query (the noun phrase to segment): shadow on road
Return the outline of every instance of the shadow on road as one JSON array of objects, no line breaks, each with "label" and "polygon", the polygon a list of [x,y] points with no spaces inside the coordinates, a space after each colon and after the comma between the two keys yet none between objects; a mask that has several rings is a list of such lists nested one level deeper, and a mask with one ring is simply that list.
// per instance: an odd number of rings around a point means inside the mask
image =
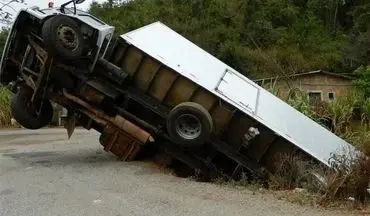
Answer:
[{"label": "shadow on road", "polygon": [[107,163],[111,164],[117,162],[123,163],[122,161],[118,160],[116,156],[98,149],[94,150],[85,149],[78,151],[36,151],[32,152],[10,153],[4,153],[3,156],[12,158],[20,162],[25,165],[30,166],[42,166],[46,167],[59,166],[80,165],[85,164],[97,166],[107,164]]}]

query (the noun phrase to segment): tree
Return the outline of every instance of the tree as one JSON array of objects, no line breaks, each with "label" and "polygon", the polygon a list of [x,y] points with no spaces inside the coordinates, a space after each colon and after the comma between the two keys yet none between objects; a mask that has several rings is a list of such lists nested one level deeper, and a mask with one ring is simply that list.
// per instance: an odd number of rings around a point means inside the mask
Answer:
[{"label": "tree", "polygon": [[151,23],[157,21],[161,21],[196,44],[249,77],[254,78],[302,72],[321,69],[337,72],[350,72],[362,65],[366,65],[369,60],[369,34],[364,29],[370,22],[368,16],[370,9],[365,1],[331,0],[326,1],[316,0],[208,0],[159,0],[155,1],[147,0],[133,0],[112,3],[92,4],[91,12],[117,28],[117,34],[121,34]]},{"label": "tree", "polygon": [[362,66],[355,70],[355,74],[359,77],[358,78],[354,83],[355,85],[360,91],[364,93],[366,98],[370,98],[370,65],[366,66]]},{"label": "tree", "polygon": [[370,2],[368,3],[360,4],[353,7],[351,11],[352,28],[350,32],[351,36],[351,39],[344,53],[343,57],[344,65],[350,70],[357,68],[362,65],[366,65],[370,64]]}]

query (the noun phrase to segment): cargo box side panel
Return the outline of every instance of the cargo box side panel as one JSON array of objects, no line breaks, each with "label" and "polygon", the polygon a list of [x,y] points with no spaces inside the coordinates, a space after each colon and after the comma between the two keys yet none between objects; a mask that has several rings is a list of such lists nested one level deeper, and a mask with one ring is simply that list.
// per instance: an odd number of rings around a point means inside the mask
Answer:
[{"label": "cargo box side panel", "polygon": [[291,142],[296,144],[300,148],[326,164],[328,164],[332,152],[343,153],[353,152],[355,148],[344,140],[337,136],[308,117],[287,104],[267,91],[261,91],[258,100],[258,109],[257,114],[264,122],[268,122],[268,126],[273,129],[279,134]]}]

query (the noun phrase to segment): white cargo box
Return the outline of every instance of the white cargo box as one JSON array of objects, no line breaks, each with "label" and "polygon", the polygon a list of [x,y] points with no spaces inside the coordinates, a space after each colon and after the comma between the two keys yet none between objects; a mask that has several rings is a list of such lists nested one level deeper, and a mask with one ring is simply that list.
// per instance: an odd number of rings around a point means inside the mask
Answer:
[{"label": "white cargo box", "polygon": [[268,127],[280,136],[284,138],[326,165],[330,166],[328,163],[332,153],[347,153],[354,150],[354,147],[345,141],[292,107],[277,97],[261,87],[218,59],[208,53],[185,38],[160,22],[156,22],[135,30],[121,36],[126,42],[134,46],[201,86],[208,90],[220,98],[226,101],[261,123]]}]

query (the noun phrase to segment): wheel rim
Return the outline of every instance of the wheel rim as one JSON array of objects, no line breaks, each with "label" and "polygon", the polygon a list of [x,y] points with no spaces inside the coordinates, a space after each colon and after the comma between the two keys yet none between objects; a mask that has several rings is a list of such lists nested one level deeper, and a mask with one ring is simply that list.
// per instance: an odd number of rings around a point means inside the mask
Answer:
[{"label": "wheel rim", "polygon": [[195,116],[191,114],[183,114],[176,119],[175,125],[176,133],[183,138],[189,140],[195,139],[200,136],[201,132],[201,123],[198,117]]},{"label": "wheel rim", "polygon": [[62,46],[73,51],[77,49],[78,47],[78,41],[77,34],[74,29],[68,26],[60,25],[57,30],[57,35],[58,39],[62,44]]}]

